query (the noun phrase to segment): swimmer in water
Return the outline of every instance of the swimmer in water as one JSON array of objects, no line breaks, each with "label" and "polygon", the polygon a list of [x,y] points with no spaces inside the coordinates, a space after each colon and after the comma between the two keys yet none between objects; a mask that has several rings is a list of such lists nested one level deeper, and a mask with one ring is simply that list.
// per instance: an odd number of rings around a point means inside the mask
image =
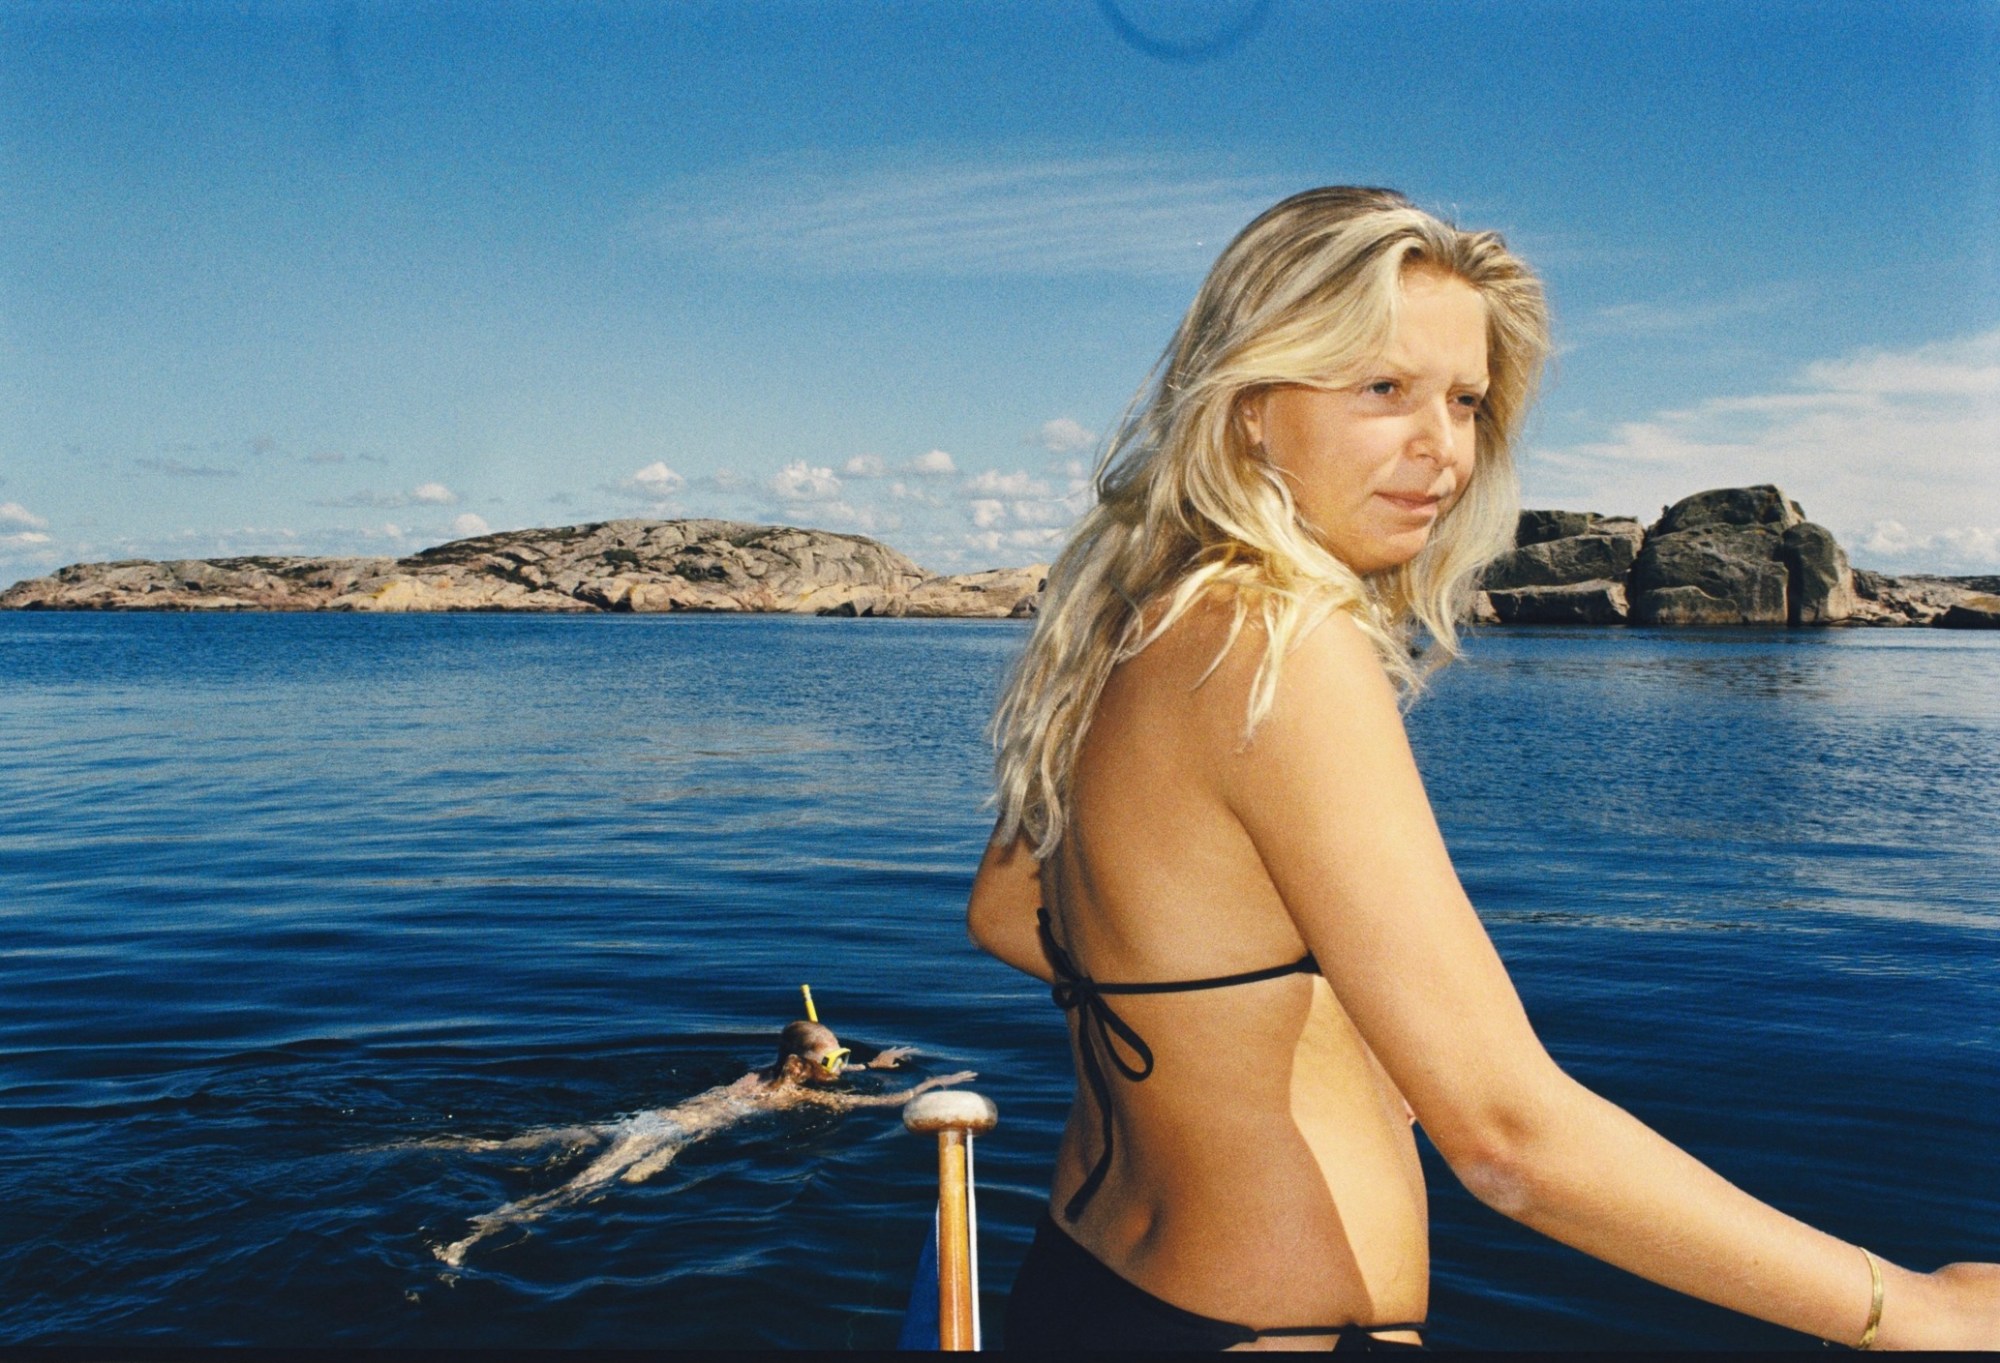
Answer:
[{"label": "swimmer in water", "polygon": [[[488,1151],[537,1149],[559,1142],[580,1149],[608,1140],[608,1148],[567,1183],[472,1218],[470,1235],[433,1251],[446,1265],[459,1266],[470,1246],[507,1227],[533,1221],[547,1211],[579,1202],[615,1181],[638,1184],[667,1167],[683,1149],[749,1116],[807,1105],[844,1111],[854,1108],[900,1106],[921,1093],[975,1078],[970,1070],[928,1079],[908,1088],[871,1095],[834,1088],[850,1063],[850,1053],[830,1029],[815,1021],[800,1020],[784,1028],[775,1062],[726,1085],[714,1087],[672,1108],[643,1112],[610,1125],[540,1129],[506,1140],[442,1137],[419,1143],[426,1147]],[[857,1068],[892,1069],[914,1052],[908,1047],[890,1047]]]}]

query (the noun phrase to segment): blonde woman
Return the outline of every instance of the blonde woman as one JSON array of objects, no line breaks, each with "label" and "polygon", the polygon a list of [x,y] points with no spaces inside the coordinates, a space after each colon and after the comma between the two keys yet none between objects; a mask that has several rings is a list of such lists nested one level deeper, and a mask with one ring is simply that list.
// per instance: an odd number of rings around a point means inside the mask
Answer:
[{"label": "blonde woman", "polygon": [[1542,1233],[1671,1288],[1832,1341],[1860,1347],[2000,1347],[2000,1265],[1908,1272],[1761,1204],[1564,1074],[1543,1050],[1451,866],[1405,739],[1399,703],[1454,646],[1478,567],[1510,543],[1517,505],[1510,451],[1550,344],[1542,289],[1496,234],[1460,232],[1385,190],[1333,188],[1296,195],[1257,218],[1220,256],[1173,341],[1157,377],[1112,438],[1094,506],[1052,571],[1042,613],[996,715],[1001,816],[969,901],[969,928],[982,949],[1051,984],[1069,1018],[1079,1087],[1057,1158],[1051,1204],[1015,1286],[1006,1327],[1010,1347],[1229,1348],[1417,1345],[1428,1304],[1427,1198],[1409,1123],[1419,1121],[1458,1177],[1484,1202]]}]

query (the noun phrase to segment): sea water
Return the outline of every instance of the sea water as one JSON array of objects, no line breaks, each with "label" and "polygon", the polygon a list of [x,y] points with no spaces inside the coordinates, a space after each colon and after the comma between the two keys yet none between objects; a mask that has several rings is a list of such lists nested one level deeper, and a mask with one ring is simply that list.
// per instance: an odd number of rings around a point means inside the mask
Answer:
[{"label": "sea water", "polygon": [[[590,1153],[459,1150],[422,1142],[598,1124],[669,1105],[763,1063],[809,981],[826,1020],[858,1047],[917,1046],[913,1077],[970,1067],[1003,1119],[977,1149],[988,1336],[1042,1200],[1070,1085],[1061,1019],[1043,988],[972,949],[961,908],[989,823],[984,720],[1025,628],[1015,623],[658,616],[0,615],[0,1344],[539,1347],[884,1346],[892,1343],[934,1197],[934,1154],[886,1109],[756,1117],[690,1148],[662,1172],[480,1242],[456,1269],[436,1257],[479,1213],[562,1184]],[[1410,714],[1412,738],[1456,862],[1548,1047],[1567,1069],[1761,1198],[1912,1267],[2000,1253],[2000,839],[2000,639],[1938,631],[1646,632],[1485,631]],[[1645,1284],[1505,1222],[1469,1198],[1427,1148],[1433,1195],[1433,1344],[1464,1347],[1729,1347],[1809,1343]]]}]

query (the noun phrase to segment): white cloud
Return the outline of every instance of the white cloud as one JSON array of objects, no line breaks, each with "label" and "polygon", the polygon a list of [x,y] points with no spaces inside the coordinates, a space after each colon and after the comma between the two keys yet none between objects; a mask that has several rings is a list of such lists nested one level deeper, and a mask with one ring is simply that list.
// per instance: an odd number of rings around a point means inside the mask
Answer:
[{"label": "white cloud", "polygon": [[1003,474],[993,470],[986,470],[967,479],[965,483],[966,490],[978,496],[1031,497],[1047,497],[1052,494],[1048,484],[1024,471]]},{"label": "white cloud", "polygon": [[689,479],[661,461],[654,461],[620,480],[599,485],[599,491],[636,506],[653,515],[663,515],[672,510],[673,499],[686,487]]},{"label": "white cloud", "polygon": [[821,528],[874,534],[898,530],[903,524],[901,516],[873,508],[858,507],[841,499],[815,505],[813,509],[815,526]]},{"label": "white cloud", "polygon": [[1054,527],[1068,526],[1078,514],[1075,508],[1063,502],[1044,500],[1040,501],[1016,501],[1009,503],[1009,509],[1015,521],[1021,524]]},{"label": "white cloud", "polygon": [[682,488],[686,482],[685,477],[669,467],[662,461],[656,461],[632,473],[629,482],[638,489],[662,497],[668,496]]},{"label": "white cloud", "polygon": [[1988,569],[2000,565],[2000,527],[1953,527],[1922,534],[1914,533],[1897,520],[1876,521],[1857,547],[1875,561],[1893,564],[1906,564],[1931,559],[1941,559],[1957,565],[1974,565]]},{"label": "white cloud", "polygon": [[1095,442],[1097,436],[1072,418],[1063,416],[1042,423],[1033,439],[1039,445],[1053,454],[1071,453],[1091,447]]},{"label": "white cloud", "polygon": [[784,501],[828,501],[838,497],[841,490],[841,481],[830,468],[809,466],[803,459],[787,465],[772,477],[769,485],[772,492]]},{"label": "white cloud", "polygon": [[[1819,361],[1806,367],[1808,382],[1856,395],[1885,394],[2000,399],[2000,327],[1986,333],[1958,341],[1938,342],[1902,352],[1874,350],[1836,360]],[[1996,416],[1995,409],[1988,407],[1988,417]]]},{"label": "white cloud", "polygon": [[1004,532],[993,530],[968,535],[963,543],[969,548],[992,554],[1005,550],[1014,552],[1025,551],[1036,553],[1051,550],[1062,541],[1062,530],[1043,528],[1025,528]]},{"label": "white cloud", "polygon": [[454,534],[462,538],[473,538],[491,533],[491,527],[485,519],[474,513],[464,513],[454,518],[451,524]]},{"label": "white cloud", "polygon": [[366,490],[357,491],[340,497],[314,500],[313,505],[332,508],[395,509],[417,504],[444,506],[454,504],[460,499],[444,484],[431,482],[420,485],[408,493],[382,493]]},{"label": "white cloud", "polygon": [[839,164],[822,152],[747,166],[725,175],[685,180],[670,189],[661,203],[629,224],[632,234],[667,250],[699,252],[731,265],[814,273],[962,275],[1198,274],[1235,231],[1278,197],[1284,185],[1154,156],[1023,159],[1002,154],[943,158],[902,150]]},{"label": "white cloud", "polygon": [[1006,513],[1006,503],[996,499],[975,499],[968,504],[968,510],[975,526],[984,528],[996,526],[1004,521]]},{"label": "white cloud", "polygon": [[19,503],[10,501],[0,504],[0,524],[20,526],[32,531],[46,530],[49,524],[47,520],[35,514]]},{"label": "white cloud", "polygon": [[842,473],[847,477],[859,479],[879,478],[885,476],[887,471],[886,463],[882,456],[875,454],[862,454],[850,458],[842,468]]},{"label": "white cloud", "polygon": [[51,536],[38,531],[24,531],[0,536],[0,548],[19,549],[50,543]]},{"label": "white cloud", "polygon": [[915,457],[903,466],[904,471],[922,477],[945,477],[957,474],[956,463],[950,454],[940,449],[934,449]]},{"label": "white cloud", "polygon": [[1619,425],[1603,440],[1529,452],[1524,461],[1525,499],[1529,505],[1562,505],[1651,516],[1655,508],[1702,489],[1771,482],[1802,502],[1809,518],[1829,527],[1863,564],[1905,571],[1974,571],[1992,564],[1985,547],[2000,519],[2000,327],[1982,334],[1894,351],[1873,350],[1807,364],[1786,391],[1724,396]]}]

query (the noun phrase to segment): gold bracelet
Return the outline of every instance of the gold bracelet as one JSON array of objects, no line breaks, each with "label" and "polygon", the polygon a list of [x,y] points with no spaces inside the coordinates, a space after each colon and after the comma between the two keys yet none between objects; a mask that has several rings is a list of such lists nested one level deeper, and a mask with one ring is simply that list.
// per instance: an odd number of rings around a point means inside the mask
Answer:
[{"label": "gold bracelet", "polygon": [[1881,1320],[1884,1292],[1883,1279],[1878,1261],[1870,1251],[1862,1246],[1861,1251],[1867,1260],[1871,1276],[1871,1303],[1867,1324],[1855,1348],[1859,1351],[1872,1350]]}]

